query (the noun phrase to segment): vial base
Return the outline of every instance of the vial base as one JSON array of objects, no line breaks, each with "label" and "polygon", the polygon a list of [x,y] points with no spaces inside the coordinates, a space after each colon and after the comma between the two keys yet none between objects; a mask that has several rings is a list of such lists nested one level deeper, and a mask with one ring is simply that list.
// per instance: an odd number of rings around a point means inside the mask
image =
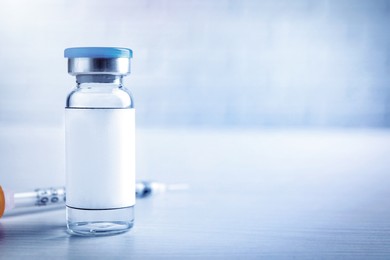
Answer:
[{"label": "vial base", "polygon": [[93,210],[87,209],[77,209],[66,206],[67,227],[68,231],[71,235],[90,236],[102,236],[118,234],[123,233],[129,230],[133,227],[134,219],[134,206],[124,208],[116,209]]}]

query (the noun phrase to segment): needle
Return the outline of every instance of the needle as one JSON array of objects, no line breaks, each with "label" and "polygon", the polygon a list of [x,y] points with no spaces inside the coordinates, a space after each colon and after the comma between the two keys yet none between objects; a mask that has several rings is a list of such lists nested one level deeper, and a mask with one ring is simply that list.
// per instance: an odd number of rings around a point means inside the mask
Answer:
[{"label": "needle", "polygon": [[[19,208],[24,213],[33,212],[45,209],[47,205],[50,208],[55,208],[65,206],[66,196],[66,192],[64,187],[50,188],[40,188],[27,192],[17,193],[3,189],[0,185],[0,219],[5,214],[16,212]],[[188,184],[166,184],[158,182],[146,181],[136,182],[136,198],[144,198],[151,195],[168,191],[184,190],[188,189]]]}]

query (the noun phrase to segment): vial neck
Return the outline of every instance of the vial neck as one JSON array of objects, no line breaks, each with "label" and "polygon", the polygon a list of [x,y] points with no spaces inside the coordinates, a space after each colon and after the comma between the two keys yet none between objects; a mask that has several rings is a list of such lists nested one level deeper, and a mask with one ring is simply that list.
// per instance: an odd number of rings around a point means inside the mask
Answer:
[{"label": "vial neck", "polygon": [[76,78],[76,82],[80,85],[84,83],[104,83],[109,84],[122,85],[122,81],[123,77],[122,75],[118,75],[100,74],[84,74],[80,75],[77,75]]}]

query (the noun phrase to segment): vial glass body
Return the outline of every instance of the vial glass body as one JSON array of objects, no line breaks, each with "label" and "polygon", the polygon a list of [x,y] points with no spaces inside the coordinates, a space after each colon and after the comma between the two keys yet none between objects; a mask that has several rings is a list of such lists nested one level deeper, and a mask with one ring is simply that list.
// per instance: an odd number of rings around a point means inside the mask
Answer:
[{"label": "vial glass body", "polygon": [[68,231],[73,234],[84,235],[106,235],[125,232],[133,226],[134,216],[135,193],[135,120],[133,99],[130,93],[122,84],[123,75],[99,74],[86,74],[77,74],[77,86],[67,97],[65,114],[66,136],[66,155],[67,223]]}]

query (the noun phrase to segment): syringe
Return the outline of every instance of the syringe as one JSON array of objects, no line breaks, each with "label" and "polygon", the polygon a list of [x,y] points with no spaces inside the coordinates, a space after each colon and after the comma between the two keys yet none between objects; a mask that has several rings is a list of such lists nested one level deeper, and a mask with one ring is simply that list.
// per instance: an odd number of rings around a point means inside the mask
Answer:
[{"label": "syringe", "polygon": [[[4,214],[25,213],[39,211],[45,209],[62,207],[65,205],[66,197],[66,192],[64,187],[50,188],[39,188],[29,192],[17,193],[4,189],[0,185],[0,219]],[[136,198],[144,198],[156,193],[160,193],[169,190],[183,190],[188,189],[188,185],[184,184],[170,184],[168,185],[163,183],[146,181],[136,182]]]}]

